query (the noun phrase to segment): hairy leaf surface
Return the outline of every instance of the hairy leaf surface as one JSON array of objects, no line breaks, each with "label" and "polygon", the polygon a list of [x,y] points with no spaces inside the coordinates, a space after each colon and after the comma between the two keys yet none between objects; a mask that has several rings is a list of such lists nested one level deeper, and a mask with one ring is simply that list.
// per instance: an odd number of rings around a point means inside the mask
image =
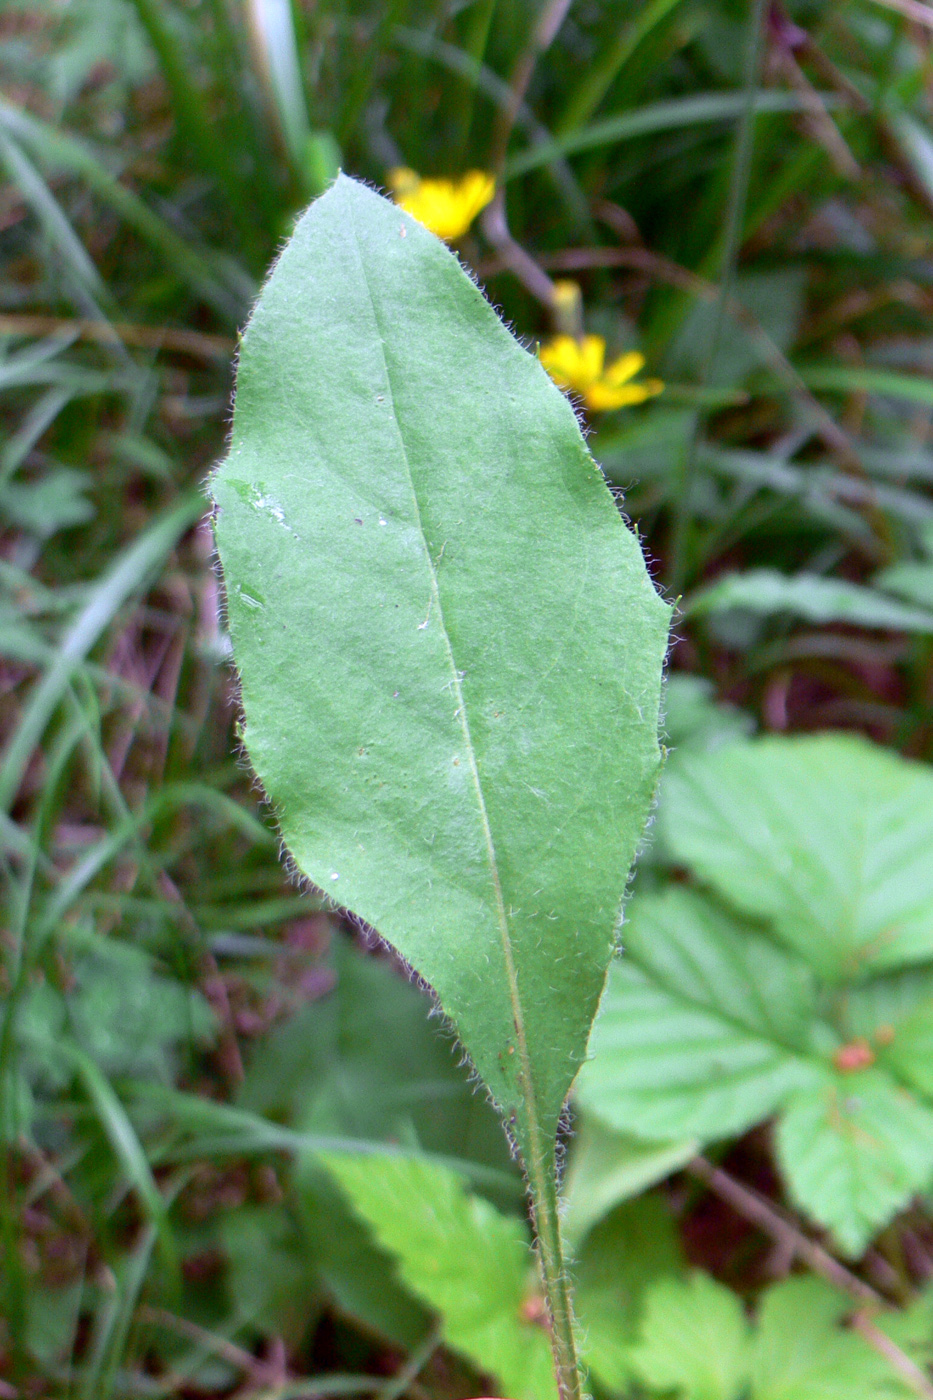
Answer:
[{"label": "hairy leaf surface", "polygon": [[525,1114],[552,1137],[603,986],[624,886],[656,782],[659,685],[669,614],[649,580],[640,551],[584,445],[573,411],[534,357],[520,347],[448,250],[412,218],[359,184],[342,177],[301,219],[264,290],[242,342],[231,452],[214,480],[217,540],[226,580],[230,628],[242,685],[246,746],[299,870],[385,935],[431,985],[520,1140],[527,1143]]}]

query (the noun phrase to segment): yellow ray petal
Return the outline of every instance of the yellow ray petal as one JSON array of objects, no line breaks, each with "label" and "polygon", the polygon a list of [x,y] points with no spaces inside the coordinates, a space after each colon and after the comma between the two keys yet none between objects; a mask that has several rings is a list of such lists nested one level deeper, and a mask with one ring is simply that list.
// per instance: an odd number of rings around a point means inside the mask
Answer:
[{"label": "yellow ray petal", "polygon": [[639,404],[661,392],[664,386],[660,380],[647,380],[640,383],[621,385],[613,385],[602,379],[591,386],[585,395],[586,406],[593,411],[607,411]]},{"label": "yellow ray petal", "polygon": [[645,360],[643,355],[636,351],[630,351],[615,359],[607,368],[603,377],[606,383],[610,385],[620,386],[626,383],[644,368]]},{"label": "yellow ray petal", "polygon": [[448,241],[459,237],[466,232],[479,212],[493,197],[495,186],[493,177],[481,171],[470,171],[458,180],[444,178],[422,179],[414,172],[403,166],[388,172],[387,177],[395,202],[438,236]]},{"label": "yellow ray petal", "polygon": [[540,360],[551,376],[561,386],[583,394],[601,375],[605,351],[605,343],[602,337],[589,335],[580,340],[565,334],[555,336],[540,348]]}]

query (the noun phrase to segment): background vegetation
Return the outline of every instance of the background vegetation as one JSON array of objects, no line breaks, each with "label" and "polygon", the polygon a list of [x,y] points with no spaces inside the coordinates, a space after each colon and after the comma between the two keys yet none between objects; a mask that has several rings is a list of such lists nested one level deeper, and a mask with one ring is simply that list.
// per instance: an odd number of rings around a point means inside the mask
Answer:
[{"label": "background vegetation", "polygon": [[[224,446],[237,327],[295,215],[339,166],[379,184],[399,164],[432,176],[491,169],[502,194],[459,251],[529,345],[553,331],[552,278],[579,282],[586,330],[605,337],[611,355],[638,347],[666,391],[641,407],[590,416],[591,446],[644,540],[659,587],[682,600],[666,707],[672,758],[654,842],[636,879],[629,944],[574,1111],[579,1134],[568,1158],[568,1217],[588,1360],[601,1395],[680,1394],[703,1400],[929,1395],[933,1337],[933,855],[933,338],[933,18],[917,0],[774,4],[687,0],[364,4],[275,0],[21,0],[0,14],[0,238],[2,862],[0,1395],[56,1397],[406,1395],[549,1395],[544,1323],[527,1253],[520,1184],[497,1125],[421,994],[363,934],[284,878],[276,841],[236,752],[236,704],[201,484]],[[853,731],[867,743],[790,738],[817,729]],[[756,861],[743,865],[742,836],[764,831]]]}]

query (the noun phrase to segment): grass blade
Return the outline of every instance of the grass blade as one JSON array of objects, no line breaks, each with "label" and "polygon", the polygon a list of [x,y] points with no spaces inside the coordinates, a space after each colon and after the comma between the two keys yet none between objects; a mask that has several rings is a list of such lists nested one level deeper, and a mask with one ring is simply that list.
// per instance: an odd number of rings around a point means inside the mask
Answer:
[{"label": "grass blade", "polygon": [[162,564],[181,536],[204,510],[203,497],[193,491],[155,521],[143,534],[129,546],[92,590],[81,612],[66,633],[55,660],[33,690],[18,726],[11,737],[0,766],[0,810],[9,811],[31,755],[78,667],[128,598],[142,587],[153,571]]}]

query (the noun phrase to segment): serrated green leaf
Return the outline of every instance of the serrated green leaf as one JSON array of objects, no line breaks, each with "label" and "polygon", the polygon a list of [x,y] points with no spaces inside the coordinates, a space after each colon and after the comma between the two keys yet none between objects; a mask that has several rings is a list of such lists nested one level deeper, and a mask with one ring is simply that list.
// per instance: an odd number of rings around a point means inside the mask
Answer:
[{"label": "serrated green leaf", "polygon": [[852,1258],[862,1254],[876,1231],[933,1178],[933,1113],[876,1069],[852,1074],[827,1075],[824,1086],[793,1096],[777,1126],[778,1157],[790,1191],[800,1207],[831,1229],[841,1250]]},{"label": "serrated green leaf", "polygon": [[447,249],[418,223],[359,184],[342,177],[302,218],[265,288],[242,342],[231,452],[214,481],[217,540],[225,573],[231,634],[242,683],[246,745],[298,867],[341,903],[375,926],[431,984],[528,1155],[529,1131],[551,1141],[604,981],[625,881],[656,782],[659,685],[669,612],[652,587],[635,537],[627,530],[583,443],[573,411],[534,358],[518,345]]},{"label": "serrated green leaf", "polygon": [[849,988],[844,1002],[845,1023],[849,1041],[858,1037],[867,1040],[878,1063],[896,1078],[928,1099],[933,1101],[933,966],[902,970]]},{"label": "serrated green leaf", "polygon": [[886,1387],[896,1379],[890,1365],[857,1334],[840,1330],[839,1321],[851,1307],[851,1300],[819,1278],[803,1277],[785,1280],[765,1291],[759,1311],[752,1361],[752,1400],[866,1400],[891,1393]]},{"label": "serrated green leaf", "polygon": [[[707,1275],[697,1273],[688,1281],[667,1278],[649,1289],[640,1343],[629,1351],[638,1371],[653,1390],[673,1391],[687,1400],[734,1400],[746,1395],[752,1400],[899,1400],[914,1392],[886,1358],[857,1333],[844,1328],[844,1320],[853,1307],[852,1299],[818,1277],[791,1277],[768,1288],[761,1297],[754,1326],[748,1329],[738,1298]],[[930,1300],[922,1299],[905,1312],[882,1311],[873,1320],[877,1327],[900,1340],[921,1365],[925,1359],[923,1326],[929,1327]]]},{"label": "serrated green leaf", "polygon": [[513,1400],[555,1400],[556,1392],[549,1339],[533,1297],[534,1263],[524,1223],[500,1214],[486,1201],[468,1193],[461,1178],[452,1172],[417,1157],[342,1156],[328,1153],[320,1158],[360,1217],[369,1224],[379,1244],[396,1258],[399,1276],[413,1295],[441,1315],[445,1342],[495,1378]]},{"label": "serrated green leaf", "polygon": [[745,914],[771,923],[779,937],[802,954],[825,979],[839,980],[918,962],[933,955],[933,772],[854,736],[825,735],[790,739],[770,737],[729,746],[711,754],[681,754],[666,776],[660,823],[668,850]]},{"label": "serrated green leaf", "polygon": [[640,1341],[631,1351],[632,1368],[651,1389],[671,1391],[685,1400],[737,1400],[745,1385],[749,1368],[749,1331],[738,1296],[699,1271],[686,1280],[662,1279],[648,1291]]},{"label": "serrated green leaf", "polygon": [[589,1233],[573,1269],[576,1305],[580,1320],[585,1362],[600,1384],[614,1391],[623,1391],[633,1378],[631,1348],[637,1337],[646,1290],[659,1278],[679,1274],[683,1267],[683,1253],[669,1206],[656,1195],[648,1195],[617,1207]]},{"label": "serrated green leaf", "polygon": [[296,1170],[296,1186],[303,1233],[319,1281],[342,1314],[355,1319],[377,1336],[407,1350],[414,1349],[431,1329],[431,1313],[400,1281],[393,1256],[374,1242],[370,1231],[354,1210],[334,1179],[320,1164],[316,1157],[304,1156]]},{"label": "serrated green leaf", "polygon": [[618,1130],[660,1142],[693,1135],[707,1140],[742,1131],[768,1115],[794,1091],[818,1081],[820,1070],[805,1058],[815,1003],[814,985],[804,964],[687,889],[671,887],[661,895],[638,898],[625,929],[626,955],[613,966],[591,1043],[591,1057],[578,1078],[577,1097],[584,1107]]}]

